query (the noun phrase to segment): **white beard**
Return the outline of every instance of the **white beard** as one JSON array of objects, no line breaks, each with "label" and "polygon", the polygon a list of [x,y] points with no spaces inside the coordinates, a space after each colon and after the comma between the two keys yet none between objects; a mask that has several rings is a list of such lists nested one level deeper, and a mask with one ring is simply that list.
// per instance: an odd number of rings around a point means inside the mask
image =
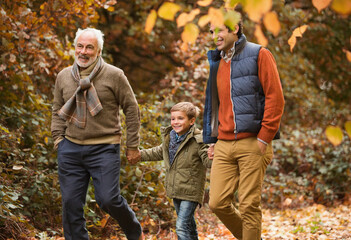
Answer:
[{"label": "white beard", "polygon": [[95,57],[91,57],[87,63],[84,63],[80,62],[79,57],[80,56],[76,57],[76,61],[79,67],[83,68],[87,68],[88,67],[97,59],[97,54]]}]

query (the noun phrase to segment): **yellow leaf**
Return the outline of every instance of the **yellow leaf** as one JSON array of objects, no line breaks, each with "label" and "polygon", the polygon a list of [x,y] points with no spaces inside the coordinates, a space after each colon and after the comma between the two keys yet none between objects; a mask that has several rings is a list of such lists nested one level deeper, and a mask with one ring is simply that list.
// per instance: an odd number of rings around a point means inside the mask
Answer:
[{"label": "yellow leaf", "polygon": [[175,14],[180,10],[181,10],[181,7],[178,5],[174,3],[168,2],[166,2],[162,4],[158,11],[158,13],[159,17],[164,18],[162,19],[173,21],[174,19]]},{"label": "yellow leaf", "polygon": [[222,27],[224,24],[224,17],[222,11],[219,9],[215,9],[217,8],[210,7],[208,12],[208,16],[209,14],[211,21],[210,19],[211,24],[215,27]]},{"label": "yellow leaf", "polygon": [[244,9],[247,13],[249,17],[252,21],[259,22],[263,15],[270,11],[270,10],[272,6],[272,0],[247,0],[244,5]]},{"label": "yellow leaf", "polygon": [[196,24],[191,23],[189,23],[185,25],[184,30],[181,35],[183,42],[191,43],[195,43],[196,40],[199,34],[199,29]]},{"label": "yellow leaf", "polygon": [[257,39],[259,44],[263,46],[267,46],[268,42],[267,38],[264,35],[260,26],[261,25],[256,24],[256,26],[254,34],[256,38]]},{"label": "yellow leaf", "polygon": [[346,15],[349,15],[351,12],[351,1],[349,0],[333,0],[332,5],[331,4],[332,9],[338,13]]},{"label": "yellow leaf", "polygon": [[0,125],[0,129],[5,132],[9,134],[9,130],[7,128]]},{"label": "yellow leaf", "polygon": [[148,16],[146,22],[144,30],[146,32],[149,34],[150,34],[155,24],[157,18],[157,14],[155,10],[151,10],[151,11]]},{"label": "yellow leaf", "polygon": [[342,50],[345,52],[347,60],[350,62],[351,62],[351,52],[345,49]]},{"label": "yellow leaf", "polygon": [[177,19],[177,26],[180,27],[184,26],[187,23],[193,21],[196,16],[197,15],[201,12],[200,11],[199,9],[196,9],[192,10],[189,14],[185,13],[181,13]]},{"label": "yellow leaf", "polygon": [[224,18],[225,19],[224,24],[230,28],[232,30],[234,30],[235,26],[239,22],[241,18],[241,14],[235,11],[230,10],[226,12]]},{"label": "yellow leaf", "polygon": [[351,137],[351,121],[347,121],[345,124],[345,129],[350,139]]},{"label": "yellow leaf", "polygon": [[135,171],[135,175],[138,177],[141,177],[142,175],[142,171],[137,167]]},{"label": "yellow leaf", "polygon": [[211,18],[209,15],[203,15],[205,16],[201,16],[198,22],[198,24],[200,27],[204,27],[206,25],[210,22]]},{"label": "yellow leaf", "polygon": [[48,144],[48,137],[45,137],[44,140],[44,142],[47,146]]},{"label": "yellow leaf", "polygon": [[313,5],[318,11],[319,12],[327,7],[328,7],[332,0],[312,0],[312,3]]},{"label": "yellow leaf", "polygon": [[225,9],[227,9],[234,10],[238,3],[238,0],[226,0],[225,3]]},{"label": "yellow leaf", "polygon": [[111,6],[106,9],[110,12],[112,12],[116,9],[112,6]]},{"label": "yellow leaf", "polygon": [[281,25],[280,27],[280,22],[279,22],[277,13],[275,12],[268,12],[264,17],[263,22],[267,30],[271,32],[275,36],[277,36],[280,31]]},{"label": "yellow leaf", "polygon": [[325,131],[325,133],[327,137],[328,140],[335,146],[339,145],[342,141],[343,137],[343,135],[342,131],[340,127],[328,126]]},{"label": "yellow leaf", "polygon": [[200,7],[201,6],[205,7],[211,4],[213,0],[199,0],[201,1],[197,1],[197,3]]}]

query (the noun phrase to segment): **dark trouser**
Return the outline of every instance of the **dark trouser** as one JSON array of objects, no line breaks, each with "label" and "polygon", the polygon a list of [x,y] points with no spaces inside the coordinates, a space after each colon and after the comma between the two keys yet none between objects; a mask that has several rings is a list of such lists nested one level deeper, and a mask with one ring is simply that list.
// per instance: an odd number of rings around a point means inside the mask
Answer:
[{"label": "dark trouser", "polygon": [[177,199],[173,199],[173,201],[177,215],[176,227],[176,231],[178,239],[179,240],[198,240],[198,233],[196,228],[196,224],[194,216],[194,213],[198,204],[197,202],[188,201],[184,200]]},{"label": "dark trouser", "polygon": [[142,229],[134,213],[128,205],[126,200],[120,194],[119,180],[120,170],[120,145],[107,144],[93,145],[81,145],[73,143],[66,139],[59,143],[58,152],[59,179],[61,189],[63,208],[63,221],[64,235],[66,240],[85,240],[89,239],[87,230],[85,226],[84,209],[85,201],[90,177],[92,177],[95,191],[95,197],[99,206],[117,220],[119,224],[129,240],[137,240],[141,234]]}]

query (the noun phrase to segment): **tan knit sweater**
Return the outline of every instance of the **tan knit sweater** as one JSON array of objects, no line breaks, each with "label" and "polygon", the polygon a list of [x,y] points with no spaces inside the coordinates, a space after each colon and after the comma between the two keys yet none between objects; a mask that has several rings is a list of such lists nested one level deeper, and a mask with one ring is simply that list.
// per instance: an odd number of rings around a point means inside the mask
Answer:
[{"label": "tan knit sweater", "polygon": [[79,85],[73,78],[71,71],[72,67],[68,67],[64,69],[58,74],[55,85],[54,96],[52,111],[52,117],[51,130],[55,145],[65,137],[71,141],[81,145],[94,144],[119,144],[121,139],[120,108],[126,117],[127,135],[127,139],[126,144],[128,148],[134,148],[138,147],[139,143],[140,115],[138,104],[131,87],[127,79],[122,70],[107,63],[103,63],[103,67],[96,77],[92,81],[96,89],[98,96],[103,108],[96,116],[92,117],[88,111],[87,116],[87,121],[85,129],[80,129],[73,124],[62,119],[56,113],[73,94]]}]

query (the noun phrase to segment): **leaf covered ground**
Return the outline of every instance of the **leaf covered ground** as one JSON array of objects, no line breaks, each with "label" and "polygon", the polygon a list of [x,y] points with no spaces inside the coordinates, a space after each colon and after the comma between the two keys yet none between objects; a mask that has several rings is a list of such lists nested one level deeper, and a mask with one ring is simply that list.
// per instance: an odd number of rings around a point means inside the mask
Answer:
[{"label": "leaf covered ground", "polygon": [[[351,239],[351,207],[343,205],[327,208],[322,205],[315,205],[297,209],[273,210],[263,210],[263,214],[262,239],[280,240],[283,239],[295,240],[299,239],[304,240],[308,239],[313,240]],[[196,216],[198,226],[199,240],[233,240],[235,239],[225,227],[209,209],[205,206],[197,211]],[[147,234],[145,238],[149,240],[160,239],[168,239],[173,240],[177,239],[173,228],[169,230],[160,230],[158,234]]]},{"label": "leaf covered ground", "polygon": [[[293,209],[264,209],[263,212],[262,238],[272,240],[334,240],[339,239],[344,240],[351,239],[351,205],[341,205],[329,208],[316,204],[308,207]],[[206,204],[204,208],[198,209],[196,213],[197,227],[199,234],[199,240],[236,240],[231,234],[210,210]],[[175,228],[162,229],[159,224],[151,220],[147,222],[141,222],[144,228],[145,236],[145,240],[176,240]],[[120,230],[115,231],[118,227],[116,222],[113,221],[106,225],[108,229],[102,227],[100,233],[105,232],[105,236],[95,237],[91,237],[92,240],[126,240]],[[47,237],[44,232],[35,238],[26,238],[32,240],[40,239],[41,240],[64,240],[64,237]],[[106,236],[106,231],[112,233]],[[108,230],[115,229],[111,232]]]}]

